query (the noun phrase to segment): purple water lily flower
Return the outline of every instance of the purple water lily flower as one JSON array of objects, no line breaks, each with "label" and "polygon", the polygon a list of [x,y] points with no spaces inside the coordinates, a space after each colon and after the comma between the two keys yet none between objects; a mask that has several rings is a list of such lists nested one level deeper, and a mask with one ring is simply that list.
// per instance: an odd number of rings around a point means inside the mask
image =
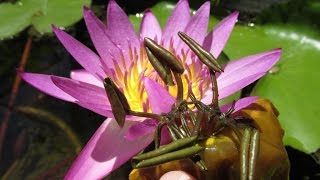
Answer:
[{"label": "purple water lily flower", "polygon": [[[110,0],[107,9],[107,25],[101,22],[88,8],[84,7],[84,19],[91,38],[96,50],[97,54],[69,35],[57,28],[53,27],[54,32],[63,45],[84,69],[71,71],[71,79],[49,75],[19,72],[22,78],[27,82],[45,93],[63,100],[75,103],[108,118],[104,121],[81,152],[64,179],[100,179],[106,176],[123,164],[153,141],[153,132],[157,122],[151,119],[128,116],[123,128],[120,128],[113,118],[112,110],[102,83],[105,77],[110,77],[122,91],[127,98],[132,110],[138,111],[151,112],[158,114],[170,111],[172,105],[175,101],[176,87],[164,88],[163,83],[148,61],[143,45],[143,37],[150,37],[167,49],[174,53],[181,61],[185,67],[185,71],[182,77],[184,88],[190,88],[199,100],[208,104],[212,98],[212,94],[210,86],[210,77],[208,71],[186,45],[178,38],[177,31],[183,31],[199,43],[217,58],[223,49],[237,20],[238,13],[234,12],[219,23],[211,32],[207,33],[210,7],[210,2],[204,3],[192,17],[187,0],[180,0],[176,6],[163,29],[159,25],[158,21],[151,11],[145,11],[138,36],[125,13],[114,0]],[[225,98],[263,76],[279,59],[281,54],[281,49],[276,49],[236,60],[231,62],[224,67],[224,72],[218,76],[219,99]],[[258,97],[248,97],[237,101],[235,111],[245,107],[255,101]],[[225,111],[231,105],[230,104],[220,108]],[[183,97],[187,99],[187,89]]]}]

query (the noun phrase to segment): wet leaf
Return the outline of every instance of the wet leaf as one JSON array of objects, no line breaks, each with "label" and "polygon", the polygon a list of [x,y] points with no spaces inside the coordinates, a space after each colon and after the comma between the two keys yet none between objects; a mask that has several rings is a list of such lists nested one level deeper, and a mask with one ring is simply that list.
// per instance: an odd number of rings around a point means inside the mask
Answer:
[{"label": "wet leaf", "polygon": [[0,39],[9,38],[23,30],[30,25],[33,25],[36,30],[41,34],[51,32],[51,24],[54,24],[60,27],[64,27],[69,26],[82,18],[82,9],[83,5],[89,6],[91,2],[90,0],[70,0],[66,1],[62,0],[21,0],[14,4],[10,3],[0,3],[0,16],[5,18],[0,18]]},{"label": "wet leaf", "polygon": [[[320,66],[319,56],[320,58],[320,37],[316,28],[305,25],[297,24],[293,24],[281,25],[268,25],[260,26],[249,23],[248,26],[238,25],[235,28],[228,42],[224,51],[231,60],[264,51],[280,47],[283,49],[283,54],[279,63],[272,70],[273,74],[269,74],[262,78],[254,89],[251,95],[257,95],[271,100],[280,111],[280,121],[286,133],[285,132],[284,143],[307,153],[313,152],[320,147],[320,131],[313,127],[320,127],[318,107],[320,107],[320,98],[317,94],[320,90],[318,83],[319,72],[316,68]],[[163,27],[174,6],[172,4],[162,2],[153,7],[152,11],[156,16]],[[209,23],[209,31],[217,24],[218,20],[211,15]],[[141,20],[141,16],[131,16],[131,19],[138,25]],[[316,5],[314,9],[318,9]],[[136,26],[137,30],[140,28]]]},{"label": "wet leaf", "polygon": [[82,19],[82,10],[84,5],[89,6],[91,2],[90,0],[67,0],[69,1],[61,0],[48,0],[47,5],[42,15],[41,16],[37,16],[34,18],[32,23],[36,30],[40,32],[41,33],[46,33],[51,32],[51,24],[54,24],[59,27],[64,27],[69,26],[74,23]]},{"label": "wet leaf", "polygon": [[45,0],[22,0],[22,1],[15,3],[17,4],[7,3],[1,3],[0,6],[0,17],[0,39],[8,38],[23,30],[31,24],[33,16],[41,12],[42,8],[45,4]]},{"label": "wet leaf", "polygon": [[283,48],[283,54],[278,64],[263,78],[259,82],[253,90],[252,95],[257,95],[271,100],[280,112],[279,119],[283,128],[285,129],[285,135],[284,140],[285,144],[293,147],[308,153],[315,151],[320,147],[320,133],[316,127],[320,127],[319,114],[318,107],[320,107],[320,98],[317,94],[320,90],[318,83],[318,78],[320,74],[318,70],[320,63],[319,59],[320,55],[320,37],[314,29],[306,27],[298,27],[291,25],[267,25],[263,26],[256,26],[252,27],[242,26],[236,26],[228,43],[225,49],[231,60],[240,57],[267,50],[279,47]]}]

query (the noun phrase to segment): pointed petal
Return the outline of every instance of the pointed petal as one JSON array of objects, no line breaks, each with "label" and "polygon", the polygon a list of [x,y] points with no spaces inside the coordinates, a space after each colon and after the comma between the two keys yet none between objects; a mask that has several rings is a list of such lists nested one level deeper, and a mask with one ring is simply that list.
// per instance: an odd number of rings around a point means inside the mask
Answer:
[{"label": "pointed petal", "polygon": [[142,80],[144,80],[144,85],[146,89],[148,96],[149,101],[151,106],[152,112],[156,114],[166,113],[170,111],[171,110],[171,106],[175,103],[175,101],[174,97],[171,96],[167,90],[154,81],[146,77]]},{"label": "pointed petal", "polygon": [[[100,104],[96,104],[85,102],[76,102],[78,105],[82,107],[90,110],[105,117],[111,118],[114,119],[114,116],[112,112],[112,107],[110,105]],[[126,116],[126,120],[131,121],[141,121],[141,118],[139,118],[135,116]]]},{"label": "pointed petal", "polygon": [[133,51],[134,47],[135,49],[139,50],[140,46],[140,42],[138,37],[136,34],[133,26],[129,20],[126,14],[118,5],[115,1],[116,0],[110,0],[108,5],[107,12],[107,23],[108,25],[107,30],[107,34],[114,44],[115,44],[122,49],[125,56],[126,60],[130,60],[129,57],[129,52],[128,50],[131,45]]},{"label": "pointed petal", "polygon": [[126,139],[132,141],[137,140],[135,139],[140,138],[152,132],[154,132],[155,128],[156,128],[157,124],[158,121],[154,119],[147,119],[142,122],[138,122],[132,125],[127,132],[125,136]]},{"label": "pointed petal", "polygon": [[224,69],[224,71],[217,79],[219,91],[219,100],[237,91],[253,82],[263,76],[279,59],[281,55],[281,49],[277,49],[270,51],[250,56],[228,63]]},{"label": "pointed petal", "polygon": [[61,30],[60,29],[53,26],[53,30],[56,35],[60,41],[67,50],[80,65],[89,72],[91,73],[98,78],[103,77],[105,77],[105,74],[101,67],[100,57],[95,54],[94,52],[78,41],[71,36]]},{"label": "pointed petal", "polygon": [[[236,71],[242,70],[249,71],[248,66],[254,66],[258,65],[263,67],[259,68],[257,68],[249,69],[253,71],[252,74],[254,74],[260,72],[265,72],[269,70],[279,59],[282,53],[282,48],[277,48],[279,49],[276,49],[260,53],[244,57],[237,60],[232,61],[225,66],[227,67],[224,67],[224,71],[230,73]],[[224,73],[220,74],[223,75],[223,74]]]},{"label": "pointed petal", "polygon": [[[248,106],[253,103],[258,99],[260,98],[257,96],[250,96],[252,97],[247,97],[237,100],[235,105],[233,113],[234,113]],[[232,103],[231,103],[224,105],[220,107],[220,108],[222,112],[226,112],[232,105]]]},{"label": "pointed petal", "polygon": [[103,84],[102,81],[101,81],[94,76],[90,73],[87,71],[83,69],[79,70],[75,70],[71,71],[70,76],[71,78],[75,80],[80,81],[87,83],[103,88]]},{"label": "pointed petal", "polygon": [[112,59],[119,59],[120,57],[120,51],[105,33],[106,28],[102,27],[104,26],[102,22],[86,7],[85,6],[83,10],[84,12],[84,19],[91,38],[96,49],[102,59],[104,60],[105,64],[107,64],[113,68],[113,63]]},{"label": "pointed petal", "polygon": [[72,102],[76,102],[76,99],[65,92],[58,87],[52,82],[51,77],[53,76],[49,75],[39,74],[33,73],[29,73],[17,71],[22,79],[34,87],[43,92],[57,98],[67,101]]},{"label": "pointed petal", "polygon": [[80,102],[87,103],[94,105],[105,105],[106,109],[110,109],[110,105],[109,100],[108,100],[104,89],[94,85],[83,82],[78,81],[66,78],[52,76],[52,82],[58,87],[76,99]]},{"label": "pointed petal", "polygon": [[150,10],[146,10],[144,13],[144,14],[140,27],[140,35],[143,40],[146,37],[148,37],[154,40],[157,36],[157,38],[159,41],[161,40],[162,32],[161,28],[158,21],[151,11]]},{"label": "pointed petal", "polygon": [[76,103],[80,106],[84,108],[92,111],[100,115],[105,117],[114,118],[113,114],[112,113],[112,109],[110,105],[95,104],[88,102],[90,103],[86,102],[82,102],[78,101]]},{"label": "pointed petal", "polygon": [[150,144],[153,139],[153,133],[133,141],[126,140],[124,136],[130,126],[134,124],[133,122],[126,122],[123,128],[119,127],[115,120],[108,118],[102,124],[95,133],[79,155],[69,171],[65,177],[66,180],[81,179],[101,179],[106,176],[126,162],[149,144]]},{"label": "pointed petal", "polygon": [[233,29],[238,17],[239,12],[235,12],[225,18],[217,25],[215,27],[205,38],[203,45],[204,48],[212,53],[214,57],[218,57],[223,49]]},{"label": "pointed petal", "polygon": [[180,0],[172,12],[165,26],[163,32],[163,36],[164,46],[166,49],[169,45],[172,38],[173,42],[178,42],[179,40],[178,34],[177,36],[178,31],[183,31],[187,24],[188,24],[190,17],[190,11],[189,4],[187,0]]},{"label": "pointed petal", "polygon": [[[201,44],[202,44],[206,34],[207,34],[208,25],[210,9],[210,3],[209,1],[205,3],[199,8],[194,16],[192,16],[189,22],[185,28],[183,32],[184,32],[198,43]],[[179,40],[179,43],[176,49],[179,53],[181,48],[185,49],[188,47],[187,46],[183,41]]]},{"label": "pointed petal", "polygon": [[227,84],[223,84],[219,86],[219,80],[218,83],[219,99],[222,99],[230,95],[243,88],[257,80],[265,74],[266,73],[257,73],[259,74],[255,74],[241,78],[238,78],[228,79],[229,83]]}]

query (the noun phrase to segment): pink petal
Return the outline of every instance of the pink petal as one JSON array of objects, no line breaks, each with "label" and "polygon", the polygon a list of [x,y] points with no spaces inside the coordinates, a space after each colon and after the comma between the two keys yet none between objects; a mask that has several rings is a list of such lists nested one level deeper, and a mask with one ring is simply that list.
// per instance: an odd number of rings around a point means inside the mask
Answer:
[{"label": "pink petal", "polygon": [[114,116],[112,112],[112,109],[110,105],[101,104],[97,104],[88,102],[83,102],[77,101],[76,103],[80,106],[84,108],[92,111],[100,115],[105,117],[114,118]]},{"label": "pink petal", "polygon": [[[256,72],[265,72],[269,70],[274,64],[274,63],[278,61],[282,53],[281,47],[273,50],[260,53],[244,57],[237,60],[232,61],[225,66],[227,67],[224,67],[224,71],[230,73],[236,71],[245,70],[247,71],[248,66],[254,66],[258,65],[256,64],[257,62],[259,66],[262,66],[262,69],[256,68],[250,69]],[[220,74],[223,75],[223,74],[224,73]]]},{"label": "pink petal", "polygon": [[[265,74],[280,58],[282,52],[281,48],[249,56],[233,61],[227,64],[223,71],[217,79],[218,83],[219,99],[222,99],[228,96],[257,80]],[[201,100],[205,103],[210,103],[212,98],[212,91],[207,91],[204,96],[205,97]]]},{"label": "pink petal", "polygon": [[250,56],[228,63],[224,69],[224,71],[217,79],[218,83],[219,95],[219,100],[237,91],[253,82],[261,77],[280,59],[281,53],[281,49],[274,50]]},{"label": "pink petal", "polygon": [[239,12],[235,12],[225,18],[217,25],[215,27],[206,37],[203,44],[204,48],[211,52],[213,55],[213,56],[217,58],[220,54],[224,47],[232,31],[234,26],[237,21],[238,16]]},{"label": "pink petal", "polygon": [[103,23],[86,7],[84,7],[84,19],[91,38],[96,49],[102,59],[104,60],[105,64],[107,64],[111,67],[113,67],[113,63],[112,59],[114,58],[116,59],[120,59],[120,52],[119,48],[115,46],[115,45],[105,33],[106,28],[105,28]]},{"label": "pink petal", "polygon": [[130,60],[129,49],[131,46],[133,51],[135,49],[139,50],[140,48],[140,42],[138,37],[136,34],[133,26],[129,20],[126,14],[118,5],[115,1],[116,0],[110,0],[108,5],[107,12],[107,22],[108,26],[106,30],[107,34],[114,44],[116,44],[121,50],[122,48],[126,60]]},{"label": "pink petal", "polygon": [[154,132],[155,128],[156,128],[157,124],[158,121],[154,119],[147,119],[142,122],[138,122],[132,125],[127,132],[125,136],[126,139],[132,141],[142,137],[152,132]]},{"label": "pink petal", "polygon": [[148,38],[154,39],[157,37],[158,40],[161,40],[162,32],[161,28],[158,21],[151,11],[150,10],[146,10],[144,13],[144,14],[140,27],[140,35],[142,39],[145,37],[150,37]]},{"label": "pink petal", "polygon": [[[111,106],[107,104],[99,104],[87,102],[83,102],[77,101],[79,102],[75,102],[82,107],[83,107],[92,111],[105,117],[113,118],[114,120],[114,115],[113,115]],[[126,118],[127,121],[141,121],[141,118],[135,116],[131,116],[127,115]]]},{"label": "pink petal", "polygon": [[31,73],[27,73],[18,71],[19,74],[22,79],[34,87],[43,92],[57,98],[67,101],[72,102],[76,102],[76,99],[65,92],[58,87],[52,82],[51,77],[53,76],[49,75],[39,74]]},{"label": "pink petal", "polygon": [[70,76],[71,78],[75,80],[80,81],[94,85],[102,88],[104,87],[102,81],[98,79],[90,73],[87,71],[83,69],[79,70],[75,70],[71,71]]},{"label": "pink petal", "polygon": [[[185,26],[184,32],[193,39],[201,45],[207,33],[209,17],[210,9],[210,3],[209,1],[205,3],[199,8],[194,16],[192,16],[189,22],[186,27]],[[182,41],[180,40],[178,45],[177,46],[176,51],[179,52],[180,52],[180,48],[187,49],[188,46]]]},{"label": "pink petal", "polygon": [[170,137],[169,131],[166,125],[162,128],[161,135],[161,140],[160,145],[170,144],[168,143],[172,142],[171,135]]},{"label": "pink petal", "polygon": [[101,67],[100,57],[95,54],[95,53],[78,41],[71,36],[61,30],[60,29],[53,26],[53,30],[56,35],[60,41],[67,50],[78,62],[78,63],[88,71],[98,78],[105,77],[105,74]]},{"label": "pink petal", "polygon": [[83,82],[78,81],[66,78],[52,76],[51,78],[53,83],[58,87],[79,101],[85,103],[89,103],[93,105],[104,105],[110,109],[110,104],[106,94],[105,89],[102,88],[94,85]]},{"label": "pink petal", "polygon": [[134,141],[130,141],[124,138],[124,136],[130,126],[134,124],[133,122],[126,122],[123,128],[119,127],[115,120],[108,118],[103,123],[98,129],[87,144],[79,155],[69,171],[65,177],[66,180],[87,179],[101,179],[106,176],[126,162],[149,144],[150,144],[153,139],[153,135],[152,133],[147,136],[137,139]]},{"label": "pink petal", "polygon": [[243,88],[262,77],[265,73],[259,73],[240,78],[234,77],[236,78],[228,79],[229,82],[225,84],[220,85],[219,82],[223,82],[222,81],[218,81],[218,86],[219,95],[219,99],[222,99],[230,95]]},{"label": "pink petal", "polygon": [[148,96],[149,101],[151,106],[152,112],[156,114],[166,113],[170,111],[171,110],[171,106],[176,102],[175,98],[171,96],[167,90],[160,85],[154,81],[146,77],[144,79],[144,85],[146,89]]},{"label": "pink petal", "polygon": [[175,7],[170,16],[164,28],[162,38],[164,42],[164,47],[168,47],[172,39],[174,41],[172,42],[177,42],[180,40],[177,34],[179,30],[180,31],[183,31],[187,24],[188,24],[190,17],[190,11],[189,4],[187,0],[180,0]]},{"label": "pink petal", "polygon": [[[259,97],[255,96],[250,96],[252,97],[247,97],[237,100],[235,106],[235,110],[232,112],[236,112],[248,106],[256,101]],[[224,105],[220,107],[221,111],[224,112],[225,112],[231,107],[232,103],[231,103]]]}]

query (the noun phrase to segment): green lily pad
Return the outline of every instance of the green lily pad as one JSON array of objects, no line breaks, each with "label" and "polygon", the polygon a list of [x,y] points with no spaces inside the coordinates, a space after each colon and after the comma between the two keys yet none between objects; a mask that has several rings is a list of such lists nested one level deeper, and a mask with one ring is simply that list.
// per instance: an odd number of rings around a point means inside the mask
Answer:
[{"label": "green lily pad", "polygon": [[2,17],[0,20],[0,39],[9,38],[20,32],[32,24],[38,32],[42,33],[46,33],[51,32],[51,24],[55,24],[60,27],[68,26],[74,23],[82,18],[82,9],[83,5],[90,5],[91,0],[70,0],[66,1],[62,0],[22,0],[14,4],[10,3],[0,3],[0,17]]},{"label": "green lily pad", "polygon": [[320,64],[319,58],[320,56],[320,36],[316,35],[314,29],[306,27],[295,27],[291,25],[267,25],[265,26],[256,26],[252,27],[244,26],[236,26],[230,39],[225,49],[230,58],[233,59],[255,53],[279,47],[283,48],[283,55],[278,63],[265,77],[260,80],[253,90],[252,95],[257,95],[271,100],[278,109],[280,113],[279,117],[281,124],[285,131],[284,141],[286,145],[289,145],[300,150],[308,153],[316,151],[320,146],[320,131],[316,128],[320,127],[319,114],[318,108],[320,107],[320,98],[317,94],[320,90],[318,79],[320,75],[318,68]]},{"label": "green lily pad", "polygon": [[67,0],[69,1],[61,0],[48,0],[45,10],[41,16],[37,16],[33,19],[32,23],[36,30],[40,32],[41,33],[46,33],[51,32],[51,24],[54,24],[59,27],[65,27],[70,25],[82,19],[82,10],[84,5],[89,6],[91,2],[90,0]]},{"label": "green lily pad", "polygon": [[17,4],[7,3],[1,3],[0,6],[0,17],[0,39],[11,37],[17,33],[21,31],[30,25],[32,21],[33,16],[41,11],[45,1],[41,0],[22,0],[22,1],[15,3]]},{"label": "green lily pad", "polygon": [[[315,79],[320,75],[316,69],[320,64],[319,58],[320,56],[320,36],[314,32],[316,31],[309,27],[300,27],[292,25],[271,25],[257,26],[251,23],[247,25],[237,25],[234,30],[224,50],[231,60],[276,48],[283,48],[283,54],[278,64],[263,78],[259,82],[251,94],[270,99],[273,102],[280,112],[279,118],[282,126],[285,130],[284,143],[302,151],[309,153],[317,150],[320,146],[320,131],[315,127],[320,127],[320,122],[317,118],[319,114],[318,109],[320,106],[320,99],[316,93],[320,91],[320,87]],[[151,8],[151,9],[158,19],[162,28],[175,5],[170,3],[162,2]],[[138,14],[129,16],[138,32],[142,15]],[[209,31],[217,24],[218,20],[211,15],[209,23]],[[232,98],[239,97],[239,92],[237,94],[223,102],[230,101]]]}]

